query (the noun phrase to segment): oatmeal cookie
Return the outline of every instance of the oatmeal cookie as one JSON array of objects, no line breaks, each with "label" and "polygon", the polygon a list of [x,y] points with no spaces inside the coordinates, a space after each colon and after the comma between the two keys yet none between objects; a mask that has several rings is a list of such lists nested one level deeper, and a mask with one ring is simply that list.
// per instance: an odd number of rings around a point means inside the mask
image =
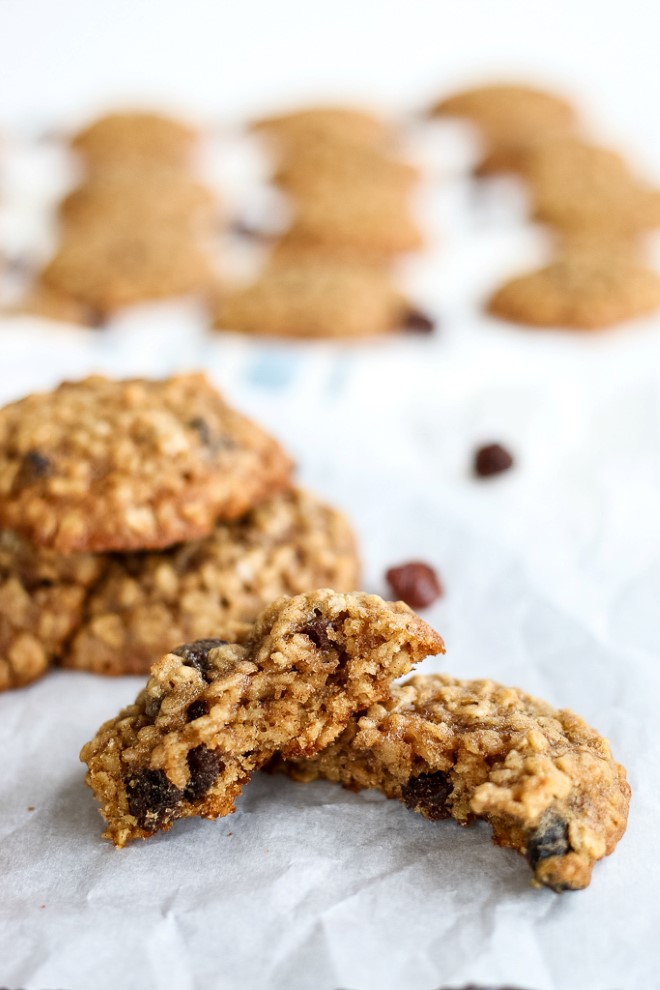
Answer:
[{"label": "oatmeal cookie", "polygon": [[660,307],[660,275],[645,266],[632,252],[605,249],[601,247],[568,250],[546,266],[536,271],[513,278],[500,287],[489,300],[487,307],[491,314],[506,320],[534,326],[589,330],[600,329],[652,312]]},{"label": "oatmeal cookie", "polygon": [[269,267],[255,283],[219,298],[214,315],[214,327],[263,335],[299,337],[359,337],[385,333],[400,325],[409,307],[394,288],[385,274],[367,266],[354,266],[330,260],[326,262],[282,264]]},{"label": "oatmeal cookie", "polygon": [[208,288],[216,279],[211,252],[197,231],[160,223],[137,224],[130,214],[116,211],[111,225],[77,226],[66,228],[59,249],[41,273],[41,280],[52,289],[76,299],[105,314],[136,303],[197,293]]},{"label": "oatmeal cookie", "polygon": [[252,621],[266,605],[283,595],[295,595],[315,588],[331,586],[340,592],[354,591],[359,585],[359,566],[355,540],[348,519],[310,494],[298,489],[272,498],[236,522],[218,523],[210,537],[160,552],[110,555],[104,578],[89,594],[81,624],[62,661],[64,666],[106,674],[147,673],[154,657],[161,656],[180,642],[227,634],[237,622]]},{"label": "oatmeal cookie", "polygon": [[296,197],[310,197],[327,187],[338,195],[346,188],[358,187],[366,190],[372,185],[409,191],[419,179],[419,170],[410,163],[395,157],[377,148],[318,137],[283,156],[275,173],[273,181],[288,193]]},{"label": "oatmeal cookie", "polygon": [[35,548],[16,533],[0,530],[0,691],[22,686],[40,677],[61,654],[69,637],[80,621],[87,589],[98,580],[104,567],[104,560],[92,554],[61,555],[51,551]]},{"label": "oatmeal cookie", "polygon": [[624,768],[613,760],[607,741],[570,710],[558,710],[518,689],[501,686],[489,680],[464,681],[440,674],[416,677],[392,690],[391,699],[374,705],[366,714],[357,714],[337,741],[310,761],[297,759],[284,765],[288,773],[303,782],[323,777],[354,789],[377,788],[433,821],[452,817],[464,826],[482,818],[492,826],[494,842],[525,855],[534,873],[533,883],[559,891],[581,889],[589,884],[594,863],[612,852],[626,828],[630,791]]},{"label": "oatmeal cookie", "polygon": [[486,85],[467,90],[442,99],[433,105],[430,112],[432,116],[449,116],[466,118],[479,127],[487,138],[498,146],[515,144],[519,139],[548,132],[555,134],[571,132],[577,126],[577,115],[572,105],[561,96],[523,84],[512,83]]},{"label": "oatmeal cookie", "polygon": [[83,302],[37,281],[31,286],[23,297],[10,311],[13,315],[27,315],[65,323],[73,324],[80,327],[97,327],[103,324],[103,316],[97,310]]},{"label": "oatmeal cookie", "polygon": [[105,115],[90,123],[73,137],[71,143],[72,149],[82,157],[89,170],[116,165],[138,168],[153,162],[174,167],[186,167],[190,163],[197,140],[197,134],[191,127],[182,122],[157,113],[142,111],[124,111]]},{"label": "oatmeal cookie", "polygon": [[289,485],[291,462],[277,442],[255,424],[227,405],[203,374],[182,374],[162,381],[136,380],[116,381],[97,376],[61,385],[52,392],[35,394],[0,409],[0,527],[18,531],[38,545],[65,552],[123,550],[158,548],[208,535],[219,518],[234,519]]},{"label": "oatmeal cookie", "polygon": [[321,107],[305,108],[280,115],[265,117],[253,122],[251,129],[257,133],[262,134],[277,145],[291,149],[301,146],[318,138],[327,139],[374,147],[385,147],[393,142],[393,129],[387,122],[368,112],[356,108],[344,107]]},{"label": "oatmeal cookie", "polygon": [[634,175],[623,158],[614,151],[575,140],[550,142],[531,151],[524,165],[524,176],[530,187],[533,217],[566,233],[592,231],[603,239],[627,239],[660,225],[660,190],[649,187]]},{"label": "oatmeal cookie", "polygon": [[171,168],[153,167],[137,172],[127,168],[112,167],[95,172],[64,198],[60,204],[58,214],[60,222],[67,228],[103,227],[110,230],[128,219],[131,225],[174,225],[180,228],[210,227],[217,217],[218,211],[213,192],[185,172]]},{"label": "oatmeal cookie", "polygon": [[233,812],[235,799],[252,774],[280,750],[287,757],[310,756],[334,740],[353,714],[387,695],[389,683],[427,655],[443,651],[442,639],[403,603],[386,603],[376,596],[322,590],[274,602],[231,643],[210,639],[187,644],[166,655],[152,667],[150,678],[134,704],[106,723],[80,753],[88,766],[87,781],[98,800],[107,823],[106,836],[119,846],[169,828],[177,817],[201,816],[213,819]]}]

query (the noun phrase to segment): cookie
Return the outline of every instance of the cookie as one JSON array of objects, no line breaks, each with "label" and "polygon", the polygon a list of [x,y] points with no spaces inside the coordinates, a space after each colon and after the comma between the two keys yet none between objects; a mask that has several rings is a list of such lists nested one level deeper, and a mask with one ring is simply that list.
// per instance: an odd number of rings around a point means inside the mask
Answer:
[{"label": "cookie", "polygon": [[107,114],[97,119],[78,132],[71,140],[71,148],[81,156],[90,171],[114,165],[132,168],[138,168],[153,163],[175,167],[185,167],[189,165],[197,142],[197,134],[191,127],[182,122],[157,113],[142,111],[126,111]]},{"label": "cookie", "polygon": [[531,203],[534,218],[567,233],[589,231],[604,239],[626,239],[660,225],[660,191],[647,186],[633,175],[624,159],[614,151],[575,140],[551,142],[531,152],[524,166],[524,175],[530,187]]},{"label": "cookie", "polygon": [[386,696],[389,683],[427,655],[443,651],[442,639],[403,603],[390,604],[375,596],[323,590],[274,602],[231,643],[209,638],[180,647],[154,664],[148,681],[134,703],[104,725],[80,754],[88,769],[86,780],[100,804],[107,826],[105,836],[119,846],[170,828],[175,819],[197,815],[212,819],[232,813],[236,798],[253,773],[279,751],[288,756],[312,755],[335,739],[355,712]]},{"label": "cookie", "polygon": [[115,167],[97,171],[63,199],[59,207],[59,220],[67,228],[103,227],[111,229],[129,217],[131,224],[168,225],[191,229],[210,227],[217,218],[218,209],[212,192],[185,172],[167,167],[150,167],[137,173],[131,169]]},{"label": "cookie", "polygon": [[252,621],[265,606],[282,595],[296,595],[314,588],[331,586],[342,593],[355,590],[359,585],[359,566],[355,540],[348,519],[310,494],[298,489],[269,500],[236,522],[218,523],[210,537],[160,552],[110,555],[103,579],[89,594],[81,624],[62,661],[64,666],[106,674],[147,673],[153,660],[181,642],[226,634],[239,622]]},{"label": "cookie", "polygon": [[336,244],[335,242],[302,235],[293,231],[282,234],[272,245],[265,260],[265,269],[286,268],[299,268],[305,266],[322,267],[339,265],[359,270],[372,269],[382,277],[394,269],[397,261],[397,255],[372,251],[366,254],[362,248],[348,244]]},{"label": "cookie", "polygon": [[214,327],[261,335],[296,337],[360,337],[385,333],[400,324],[408,307],[384,273],[365,266],[360,267],[330,261],[326,263],[282,264],[267,269],[255,283],[219,298],[214,315]]},{"label": "cookie", "polygon": [[80,622],[87,590],[99,578],[104,562],[92,554],[76,554],[64,556],[51,551],[34,548],[16,533],[0,530],[0,691],[23,686],[40,677],[62,653],[70,636]]},{"label": "cookie", "polygon": [[125,306],[142,302],[197,293],[206,289],[216,280],[212,259],[204,241],[192,231],[160,224],[136,224],[131,215],[117,212],[111,225],[68,229],[56,253],[41,273],[41,280],[51,289],[79,300],[103,314],[109,314]]},{"label": "cookie", "polygon": [[34,285],[30,287],[22,299],[12,308],[11,313],[17,315],[27,315],[65,323],[88,327],[97,327],[103,323],[103,316],[92,307],[81,301],[37,281]]},{"label": "cookie", "polygon": [[533,326],[589,330],[601,329],[660,309],[660,275],[648,268],[631,253],[601,248],[568,251],[541,269],[512,279],[496,291],[487,304],[488,311],[493,315],[506,320]]},{"label": "cookie", "polygon": [[577,126],[577,115],[572,105],[561,96],[523,84],[512,83],[486,85],[463,91],[438,101],[430,110],[431,116],[446,116],[466,118],[480,128],[487,139],[497,145],[506,145],[535,134],[550,133],[558,134],[571,132]]},{"label": "cookie", "polygon": [[318,138],[329,139],[371,147],[386,147],[393,142],[393,131],[390,124],[369,112],[360,109],[347,107],[326,107],[322,106],[305,108],[285,114],[269,116],[254,121],[250,127],[253,131],[266,137],[280,147],[296,148]]},{"label": "cookie", "polygon": [[451,817],[466,826],[481,818],[491,825],[495,842],[525,855],[534,873],[533,884],[558,891],[582,889],[589,884],[594,863],[612,852],[625,831],[630,793],[624,768],[613,760],[607,741],[571,711],[555,709],[515,688],[504,687],[488,680],[464,681],[443,675],[417,676],[405,685],[392,688],[392,698],[355,717],[337,741],[312,760],[298,760],[285,766],[291,775],[306,782],[322,777],[354,789],[377,788],[433,821]]},{"label": "cookie", "polygon": [[381,184],[375,185],[343,188],[339,191],[327,186],[319,187],[314,194],[295,200],[293,221],[289,231],[291,237],[323,242],[334,248],[339,259],[346,250],[354,255],[360,250],[366,259],[377,258],[384,260],[394,255],[419,250],[423,245],[422,235],[411,213],[410,199],[406,191]]},{"label": "cookie", "polygon": [[115,381],[98,376],[62,384],[52,392],[35,394],[0,409],[0,527],[20,532],[35,544],[63,552],[124,550],[158,548],[209,535],[218,519],[234,519],[289,485],[291,462],[278,443],[263,430],[227,405],[203,374],[182,374],[162,381],[136,380]]},{"label": "cookie", "polygon": [[282,157],[272,181],[292,196],[308,197],[327,187],[339,195],[344,188],[379,186],[408,192],[419,179],[419,171],[411,164],[377,148],[325,138],[316,137]]}]

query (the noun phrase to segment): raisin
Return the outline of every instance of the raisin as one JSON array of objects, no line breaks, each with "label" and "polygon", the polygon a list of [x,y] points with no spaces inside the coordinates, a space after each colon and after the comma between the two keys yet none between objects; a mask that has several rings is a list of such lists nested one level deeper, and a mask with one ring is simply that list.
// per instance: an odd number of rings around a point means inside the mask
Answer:
[{"label": "raisin", "polygon": [[302,627],[297,630],[297,632],[308,637],[317,648],[324,650],[336,645],[328,638],[328,632],[329,622],[322,617],[322,613],[318,609],[314,609],[314,618]]},{"label": "raisin", "polygon": [[207,447],[212,446],[212,436],[210,428],[207,421],[201,417],[195,417],[189,421],[188,426],[196,431],[202,444]]},{"label": "raisin", "polygon": [[208,714],[209,706],[207,702],[203,699],[198,699],[190,704],[187,709],[187,721],[191,722]]},{"label": "raisin", "polygon": [[480,447],[475,453],[473,466],[474,472],[478,477],[488,477],[510,469],[514,463],[513,457],[509,451],[498,443],[494,443]]},{"label": "raisin", "polygon": [[527,844],[527,857],[531,867],[535,868],[543,860],[553,857],[566,855],[570,850],[570,845],[568,839],[568,825],[565,820],[556,815],[549,815],[544,818],[539,826],[530,834]]},{"label": "raisin", "polygon": [[436,325],[435,321],[422,311],[415,308],[410,308],[407,312],[404,317],[403,325],[404,329],[414,332],[429,334],[435,330]]},{"label": "raisin", "polygon": [[431,820],[440,820],[450,817],[450,812],[447,806],[447,801],[453,789],[449,776],[442,772],[438,771],[434,773],[422,774],[409,780],[402,790],[402,799],[406,806]]},{"label": "raisin", "polygon": [[386,578],[395,596],[405,602],[411,607],[416,609],[428,606],[443,594],[444,590],[435,570],[423,562],[413,561],[391,568],[386,573]]},{"label": "raisin", "polygon": [[156,830],[172,819],[183,797],[183,792],[172,784],[163,770],[146,768],[126,777],[125,781],[129,810],[136,819],[139,827],[146,830]]},{"label": "raisin", "polygon": [[175,655],[183,658],[185,666],[194,667],[206,680],[209,672],[209,653],[215,648],[226,645],[226,641],[219,639],[204,639],[182,645],[171,651]]},{"label": "raisin", "polygon": [[225,765],[217,754],[204,745],[199,745],[189,752],[187,756],[187,761],[190,772],[190,777],[183,794],[184,799],[189,802],[194,802],[199,800],[204,796],[217,780]]},{"label": "raisin", "polygon": [[27,474],[33,478],[45,478],[52,474],[53,470],[52,460],[37,450],[30,450],[24,455],[23,464]]}]

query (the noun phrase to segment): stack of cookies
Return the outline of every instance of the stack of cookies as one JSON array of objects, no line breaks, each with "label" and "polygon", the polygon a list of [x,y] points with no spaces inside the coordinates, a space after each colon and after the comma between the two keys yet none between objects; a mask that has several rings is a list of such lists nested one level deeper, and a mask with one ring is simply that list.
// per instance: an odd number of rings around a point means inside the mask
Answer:
[{"label": "stack of cookies", "polygon": [[478,818],[490,823],[495,841],[525,855],[533,871],[533,884],[559,891],[584,888],[589,884],[594,863],[613,851],[626,826],[630,790],[623,767],[613,759],[606,741],[571,711],[558,711],[521,691],[485,681],[463,681],[441,675],[419,676],[401,686],[391,683],[430,654],[444,652],[443,640],[404,603],[388,603],[376,596],[323,589],[272,602],[255,621],[224,636],[178,646],[154,664],[147,683],[134,702],[102,726],[80,755],[88,765],[87,781],[98,800],[107,825],[105,835],[118,846],[169,829],[177,819],[198,816],[213,819],[232,813],[236,799],[254,771],[268,764],[304,782],[322,777],[354,789],[376,788],[432,821],[452,817],[465,826]]},{"label": "stack of cookies", "polygon": [[226,633],[237,624],[252,619],[273,598],[327,585],[350,591],[359,584],[359,568],[352,528],[342,515],[293,484],[291,459],[272,436],[229,406],[201,374],[188,374],[161,381],[113,381],[96,376],[14,402],[0,411],[0,690],[24,685],[44,674],[53,664],[111,674],[146,672],[154,657],[186,640]]},{"label": "stack of cookies", "polygon": [[73,138],[72,148],[85,169],[84,181],[65,198],[59,208],[60,244],[23,305],[24,310],[94,326],[120,307],[144,301],[188,294],[206,289],[215,280],[209,242],[218,209],[212,192],[196,180],[193,167],[199,136],[182,122],[151,113],[130,112],[107,115],[92,123]]},{"label": "stack of cookies", "polygon": [[660,189],[652,188],[632,171],[625,159],[613,150],[595,145],[582,135],[578,116],[572,106],[560,96],[523,85],[507,84],[480,87],[443,99],[431,109],[434,116],[458,116],[474,123],[484,139],[485,153],[475,172],[481,176],[510,171],[520,176],[528,187],[532,218],[548,227],[554,236],[555,256],[548,266],[505,283],[488,302],[489,311],[502,318],[529,325],[597,329],[660,309],[660,276],[644,263],[642,236],[660,225]]},{"label": "stack of cookies", "polygon": [[419,176],[416,168],[395,154],[396,136],[390,125],[363,111],[347,108],[313,108],[259,121],[252,128],[266,139],[277,160],[273,182],[288,197],[293,214],[290,228],[274,244],[266,269],[255,283],[219,299],[214,315],[214,326],[259,334],[301,337],[356,337],[380,334],[403,326],[429,331],[433,326],[406,301],[393,283],[391,268],[397,258],[422,246],[422,237],[411,215],[410,196]]}]

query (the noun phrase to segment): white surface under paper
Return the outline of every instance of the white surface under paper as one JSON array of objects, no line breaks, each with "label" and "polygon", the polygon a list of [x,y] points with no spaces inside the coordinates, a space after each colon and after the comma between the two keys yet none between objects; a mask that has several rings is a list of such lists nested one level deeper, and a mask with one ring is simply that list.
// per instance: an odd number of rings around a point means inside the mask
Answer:
[{"label": "white surface under paper", "polygon": [[[487,826],[464,830],[452,822],[432,823],[375,794],[352,794],[324,782],[307,786],[259,775],[246,788],[234,815],[218,822],[179,821],[169,834],[117,851],[100,838],[102,824],[76,754],[104,720],[133,698],[142,682],[57,672],[27,689],[0,695],[0,986],[12,988],[86,990],[423,990],[474,983],[542,990],[657,990],[660,986],[660,718],[660,317],[596,336],[525,331],[493,322],[479,313],[479,301],[505,274],[542,256],[543,239],[521,223],[524,198],[506,183],[477,197],[464,180],[448,176],[420,193],[419,210],[434,241],[425,256],[402,270],[403,283],[440,322],[438,333],[351,346],[279,344],[206,333],[194,305],[147,307],[121,316],[105,331],[90,332],[24,318],[0,323],[0,402],[91,372],[156,375],[203,367],[238,407],[260,419],[288,445],[298,459],[301,481],[350,513],[360,537],[367,590],[386,595],[385,567],[416,557],[436,565],[448,593],[423,615],[446,637],[447,657],[422,668],[498,679],[577,711],[609,738],[615,755],[628,769],[633,792],[629,829],[614,855],[596,866],[589,890],[563,896],[530,888],[530,872],[522,857],[491,845]],[[16,254],[44,243],[42,205],[67,183],[56,148],[11,142],[5,176],[21,194],[2,205],[5,240]],[[475,444],[498,439],[515,452],[516,469],[491,481],[473,481],[469,469]],[[436,139],[414,132],[410,147],[437,163]],[[624,100],[611,113],[625,119]]]}]

